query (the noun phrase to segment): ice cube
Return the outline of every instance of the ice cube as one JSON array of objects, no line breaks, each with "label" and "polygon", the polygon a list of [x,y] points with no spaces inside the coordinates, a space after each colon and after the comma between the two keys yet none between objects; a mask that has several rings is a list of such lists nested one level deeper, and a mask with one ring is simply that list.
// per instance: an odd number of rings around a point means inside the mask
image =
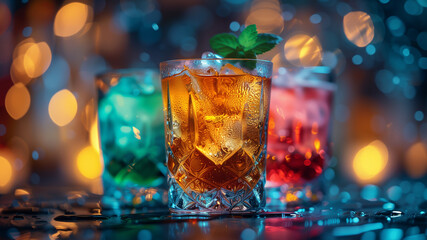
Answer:
[{"label": "ice cube", "polygon": [[190,72],[190,70],[184,70],[182,73],[182,75],[184,75],[188,77],[190,81],[186,82],[186,86],[189,92],[193,92],[195,95],[196,93],[199,98],[203,99],[203,94],[200,86],[195,76],[193,76]]},{"label": "ice cube", "polygon": [[228,63],[221,67],[220,72],[221,75],[243,75],[246,73],[240,69],[239,68],[234,66],[231,64]]},{"label": "ice cube", "polygon": [[223,57],[219,55],[208,51],[203,53],[201,58],[204,59],[214,59],[221,58]]}]

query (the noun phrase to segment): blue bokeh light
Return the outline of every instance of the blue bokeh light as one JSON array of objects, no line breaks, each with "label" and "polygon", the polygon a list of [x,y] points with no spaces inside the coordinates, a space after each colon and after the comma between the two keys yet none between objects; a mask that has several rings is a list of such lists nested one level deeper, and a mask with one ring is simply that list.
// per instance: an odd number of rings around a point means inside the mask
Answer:
[{"label": "blue bokeh light", "polygon": [[411,15],[417,16],[422,14],[423,12],[423,7],[418,4],[416,0],[406,0],[406,2],[404,4],[404,8],[407,13]]},{"label": "blue bokeh light", "polygon": [[69,81],[70,75],[70,68],[68,63],[65,58],[59,55],[55,55],[52,57],[52,61],[47,71],[43,74],[42,79],[43,77],[43,83],[46,89],[56,91],[67,87]]},{"label": "blue bokeh light", "polygon": [[406,47],[404,47],[402,51],[402,55],[405,56],[409,56],[410,54],[410,50]]},{"label": "blue bokeh light", "polygon": [[141,61],[146,62],[150,60],[150,55],[146,52],[142,52],[144,53],[141,53],[139,57]]},{"label": "blue bokeh light", "polygon": [[406,29],[404,23],[398,17],[394,16],[390,16],[386,21],[388,27],[393,36],[399,37],[404,35]]},{"label": "blue bokeh light", "polygon": [[410,85],[406,85],[403,90],[403,93],[405,97],[409,99],[413,99],[414,98],[416,94],[416,90],[415,87],[414,87]]},{"label": "blue bokeh light", "polygon": [[153,23],[152,26],[153,30],[155,31],[159,30],[159,27],[157,23]]},{"label": "blue bokeh light", "polygon": [[236,21],[234,21],[230,23],[229,27],[231,31],[236,32],[240,29],[240,24]]},{"label": "blue bokeh light", "polygon": [[322,21],[322,17],[318,14],[312,14],[314,15],[310,16],[310,22],[314,24],[318,24]]},{"label": "blue bokeh light", "polygon": [[387,195],[390,200],[394,201],[398,201],[402,196],[402,188],[399,186],[396,185],[391,187],[387,190]]},{"label": "blue bokeh light", "polygon": [[374,55],[376,51],[376,47],[374,45],[370,44],[366,47],[366,51],[368,55]]},{"label": "blue bokeh light", "polygon": [[377,198],[379,193],[379,188],[377,186],[373,185],[367,185],[362,189],[361,193],[361,197],[364,199],[369,200],[373,200]]},{"label": "blue bokeh light", "polygon": [[379,90],[384,93],[390,93],[394,90],[395,86],[393,83],[393,77],[394,77],[393,73],[388,70],[384,69],[383,69],[379,71],[378,71],[375,77],[375,82]]},{"label": "blue bokeh light", "polygon": [[385,240],[398,240],[402,239],[403,235],[403,230],[398,228],[389,228],[381,231],[380,236],[381,236],[380,239]]},{"label": "blue bokeh light", "polygon": [[32,28],[29,26],[28,26],[24,28],[22,32],[23,36],[26,37],[30,37],[32,33]]},{"label": "blue bokeh light", "polygon": [[385,4],[389,3],[391,1],[389,0],[379,0],[380,3]]},{"label": "blue bokeh light", "polygon": [[416,111],[414,115],[414,119],[418,121],[422,121],[424,118],[424,113],[422,111],[418,110],[419,111]]},{"label": "blue bokeh light", "polygon": [[417,0],[418,4],[420,4],[422,6],[427,8],[427,0]]},{"label": "blue bokeh light", "polygon": [[337,11],[340,16],[344,16],[348,13],[352,11],[352,9],[349,4],[348,4],[344,2],[339,2],[336,7]]},{"label": "blue bokeh light", "polygon": [[32,153],[32,157],[34,160],[38,160],[39,158],[39,153],[38,152],[34,150]]},{"label": "blue bokeh light", "polygon": [[333,69],[337,66],[338,60],[336,54],[332,52],[325,52],[323,53],[322,64],[331,68],[332,69]]},{"label": "blue bokeh light", "polygon": [[257,235],[256,237],[256,233],[253,229],[249,228],[247,228],[243,230],[240,236],[242,240],[252,240],[256,239]]},{"label": "blue bokeh light", "polygon": [[138,240],[151,240],[152,238],[152,233],[148,230],[144,229],[140,231],[139,230],[137,237]]},{"label": "blue bokeh light", "polygon": [[363,60],[362,56],[361,56],[357,54],[353,56],[352,59],[353,64],[358,65],[362,64]]},{"label": "blue bokeh light", "polygon": [[401,80],[400,79],[398,76],[394,76],[392,79],[393,84],[398,85],[399,85]]},{"label": "blue bokeh light", "polygon": [[423,50],[427,50],[427,32],[422,32],[420,33],[419,33],[416,39],[417,43]]}]

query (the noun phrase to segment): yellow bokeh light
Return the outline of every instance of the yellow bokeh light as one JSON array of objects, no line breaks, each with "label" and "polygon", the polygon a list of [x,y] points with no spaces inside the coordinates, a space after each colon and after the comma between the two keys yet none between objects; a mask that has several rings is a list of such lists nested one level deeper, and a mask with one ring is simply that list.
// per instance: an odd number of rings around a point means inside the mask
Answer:
[{"label": "yellow bokeh light", "polygon": [[41,76],[48,68],[51,62],[52,56],[50,48],[46,42],[42,42],[38,43],[34,43],[28,48],[23,57],[23,64],[26,74],[31,78],[35,78]]},{"label": "yellow bokeh light", "polygon": [[319,64],[322,58],[322,47],[316,36],[311,37],[307,35],[303,34],[299,34],[293,36],[286,41],[284,48],[285,57],[292,65],[297,66],[315,66]]},{"label": "yellow bokeh light", "polygon": [[355,173],[357,178],[362,182],[374,182],[378,181],[381,174],[387,165],[388,161],[388,152],[387,148],[384,143],[378,140],[375,140],[369,144],[358,151],[355,156],[353,160],[353,169]]},{"label": "yellow bokeh light", "polygon": [[258,32],[263,33],[270,33],[279,34],[283,31],[284,27],[284,20],[281,13],[280,3],[276,0],[257,0],[259,1],[254,1],[249,14],[245,21],[245,25],[247,26],[252,24],[256,24]]},{"label": "yellow bokeh light", "polygon": [[88,19],[90,14],[90,10],[89,6],[83,3],[77,2],[72,2],[62,7],[58,12],[55,18],[54,23],[54,31],[55,35],[62,37],[69,37],[76,34],[82,30],[86,23]]},{"label": "yellow bokeh light", "polygon": [[415,178],[419,178],[424,176],[427,172],[427,149],[425,145],[421,142],[420,142],[413,144],[408,150],[405,155],[405,159],[404,164],[406,170],[411,177]]},{"label": "yellow bokeh light", "polygon": [[13,119],[17,120],[23,117],[27,112],[30,106],[31,100],[29,91],[27,89],[23,83],[16,83],[18,84],[13,85],[8,91],[5,98],[5,106],[8,113]]},{"label": "yellow bokeh light", "polygon": [[103,171],[103,164],[100,157],[98,152],[91,146],[87,146],[80,151],[77,157],[77,167],[80,173],[85,177],[89,179],[94,179],[101,176],[101,175]]},{"label": "yellow bokeh light", "polygon": [[57,92],[51,99],[49,103],[48,112],[49,110],[49,115],[52,121],[59,126],[64,126],[71,122],[74,118],[77,112],[77,102],[75,97],[68,89],[64,89]]},{"label": "yellow bokeh light", "polygon": [[32,78],[27,75],[24,65],[24,58],[25,54],[29,48],[35,44],[34,40],[32,38],[28,38],[18,43],[13,52],[13,61],[10,68],[10,75],[13,82],[16,83],[20,82],[24,84],[27,84],[31,79]]},{"label": "yellow bokeh light", "polygon": [[91,126],[90,131],[90,141],[92,146],[98,153],[100,152],[99,139],[98,125],[98,121],[96,118],[94,122]]},{"label": "yellow bokeh light", "polygon": [[11,165],[9,161],[5,158],[1,156],[0,157],[0,187],[4,187],[7,185],[8,185],[12,178],[13,170]]},{"label": "yellow bokeh light", "polygon": [[349,41],[350,41],[354,44],[359,47],[364,47],[368,45],[373,40],[374,36],[374,27],[373,22],[371,18],[367,13],[360,11],[354,11],[345,15],[343,20],[343,24],[344,32]]}]

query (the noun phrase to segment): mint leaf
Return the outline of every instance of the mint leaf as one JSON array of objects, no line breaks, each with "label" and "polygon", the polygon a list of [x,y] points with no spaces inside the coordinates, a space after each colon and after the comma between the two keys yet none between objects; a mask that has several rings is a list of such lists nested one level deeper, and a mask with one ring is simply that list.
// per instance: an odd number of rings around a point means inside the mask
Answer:
[{"label": "mint leaf", "polygon": [[[211,38],[210,41],[211,48],[218,54],[226,58],[256,59],[256,55],[264,53],[274,48],[282,39],[282,38],[276,35],[263,33],[259,34],[257,32],[256,25],[248,25],[242,32],[238,38],[231,34],[227,33],[218,34]],[[241,66],[251,70],[256,67],[256,60],[252,60],[248,61],[241,61]]]},{"label": "mint leaf", "polygon": [[258,55],[269,51],[275,47],[276,45],[282,41],[282,38],[276,35],[272,34],[261,33],[263,34],[258,34],[256,41],[256,42],[252,48],[250,49],[255,52],[254,53]]},{"label": "mint leaf", "polygon": [[244,55],[247,60],[248,58],[248,60],[242,61],[242,66],[248,68],[246,69],[252,70],[256,68],[256,60],[249,60],[251,59],[256,59],[256,55],[254,51],[246,51]]},{"label": "mint leaf", "polygon": [[250,49],[251,48],[256,44],[257,38],[258,33],[257,32],[256,25],[255,24],[247,26],[244,30],[243,30],[238,39],[239,44],[246,49]]},{"label": "mint leaf", "polygon": [[227,33],[221,33],[223,34],[218,34],[211,38],[210,41],[210,45],[213,50],[218,54],[222,56],[226,56],[236,51],[236,50],[239,46],[238,38],[231,34]]}]

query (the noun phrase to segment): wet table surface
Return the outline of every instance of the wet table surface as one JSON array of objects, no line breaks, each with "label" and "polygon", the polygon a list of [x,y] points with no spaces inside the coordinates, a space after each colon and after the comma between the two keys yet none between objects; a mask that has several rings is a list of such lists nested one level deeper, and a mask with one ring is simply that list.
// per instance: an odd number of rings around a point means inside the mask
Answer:
[{"label": "wet table surface", "polygon": [[115,209],[101,208],[100,197],[79,192],[69,192],[65,194],[49,194],[37,191],[39,195],[30,195],[27,191],[23,190],[14,195],[4,195],[0,197],[0,239],[152,239],[305,239],[426,239],[427,215],[423,209],[427,209],[427,202],[414,206],[400,206],[396,203],[380,200],[353,200],[345,203],[326,201],[304,207],[290,207],[283,209],[270,207],[267,211],[254,214],[236,214],[212,216],[202,215],[171,215],[167,209],[159,207],[148,207],[136,209]]}]

